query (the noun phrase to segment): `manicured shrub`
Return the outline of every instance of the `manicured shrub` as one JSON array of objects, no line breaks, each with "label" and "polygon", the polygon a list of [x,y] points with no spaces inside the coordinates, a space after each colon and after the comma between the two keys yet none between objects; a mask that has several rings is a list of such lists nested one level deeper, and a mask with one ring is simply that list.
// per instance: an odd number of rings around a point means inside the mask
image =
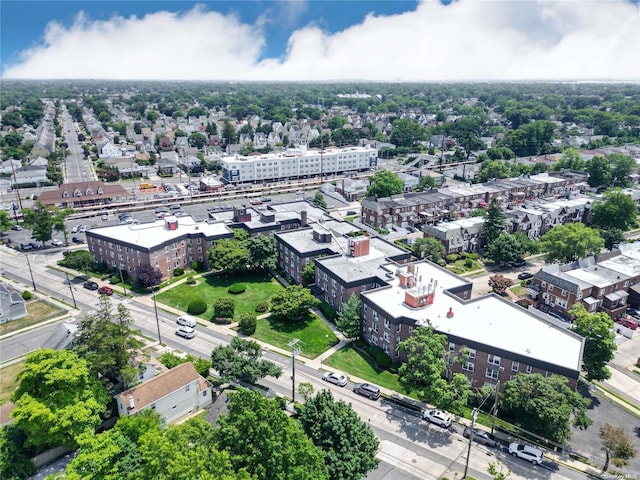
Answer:
[{"label": "manicured shrub", "polygon": [[119,276],[115,275],[111,277],[110,276],[109,283],[113,284],[117,284],[122,282],[121,278]]},{"label": "manicured shrub", "polygon": [[473,266],[473,260],[469,258],[467,258],[464,263],[465,267],[468,268],[472,268]]},{"label": "manicured shrub", "polygon": [[376,356],[376,362],[379,367],[383,369],[387,369],[392,364],[391,359],[389,355],[383,352],[379,352]]},{"label": "manicured shrub", "polygon": [[180,276],[184,274],[184,269],[180,267],[176,267],[173,272],[173,276],[176,277]]},{"label": "manicured shrub", "polygon": [[197,299],[192,301],[189,305],[186,312],[192,315],[199,315],[203,313],[207,310],[207,305],[205,301],[201,299]]},{"label": "manicured shrub", "polygon": [[186,284],[191,285],[197,284],[196,283],[196,281],[194,277],[193,276],[189,276],[186,281]]},{"label": "manicured shrub", "polygon": [[247,335],[252,335],[255,333],[257,325],[257,320],[255,316],[250,314],[241,314],[239,321],[239,326],[242,332]]},{"label": "manicured shrub", "polygon": [[450,254],[447,254],[445,258],[448,263],[452,263],[458,260],[459,259],[459,255],[454,253]]},{"label": "manicured shrub", "polygon": [[214,318],[225,318],[232,319],[234,316],[235,305],[233,300],[229,297],[220,297],[214,304]]},{"label": "manicured shrub", "polygon": [[327,320],[331,321],[331,322],[335,323],[335,319],[337,318],[337,310],[327,303],[325,302],[321,302],[318,308]]},{"label": "manicured shrub", "polygon": [[479,258],[479,254],[477,253],[469,253],[467,257],[473,260],[478,260]]},{"label": "manicured shrub", "polygon": [[366,349],[368,347],[368,343],[363,339],[361,338],[355,341],[355,346],[362,349]]},{"label": "manicured shrub", "polygon": [[26,290],[22,292],[21,296],[26,302],[26,300],[30,300],[32,297],[32,293],[27,290]]},{"label": "manicured shrub", "polygon": [[256,305],[255,310],[258,313],[264,313],[269,311],[269,303],[265,301],[266,302],[261,302]]},{"label": "manicured shrub", "polygon": [[228,289],[228,293],[233,294],[240,294],[246,291],[246,285],[242,283],[236,283],[231,285],[230,285]]}]

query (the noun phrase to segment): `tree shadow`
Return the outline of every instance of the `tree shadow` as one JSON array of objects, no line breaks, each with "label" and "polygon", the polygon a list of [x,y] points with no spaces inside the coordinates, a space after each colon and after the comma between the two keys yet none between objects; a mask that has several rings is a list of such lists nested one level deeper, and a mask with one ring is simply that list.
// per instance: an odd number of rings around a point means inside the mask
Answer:
[{"label": "tree shadow", "polygon": [[601,402],[599,398],[593,394],[591,389],[589,385],[582,384],[577,389],[580,394],[589,401],[589,405],[587,406],[587,410],[593,410],[599,406]]},{"label": "tree shadow", "polygon": [[290,321],[282,320],[272,315],[262,320],[269,322],[270,328],[274,331],[282,333],[292,333],[300,330],[305,328],[309,324],[312,319],[310,315],[296,319],[295,321]]},{"label": "tree shadow", "polygon": [[426,444],[430,448],[435,448],[453,444],[456,439],[453,435],[457,430],[454,425],[446,429],[425,421],[421,419],[421,412],[410,407],[408,408],[403,407],[391,399],[390,400],[383,398],[380,403],[386,408],[386,416],[388,421],[402,431],[406,438],[415,443],[422,444]]},{"label": "tree shadow", "polygon": [[640,426],[635,426],[637,427],[634,427],[633,431],[635,435],[639,438],[640,438]]}]

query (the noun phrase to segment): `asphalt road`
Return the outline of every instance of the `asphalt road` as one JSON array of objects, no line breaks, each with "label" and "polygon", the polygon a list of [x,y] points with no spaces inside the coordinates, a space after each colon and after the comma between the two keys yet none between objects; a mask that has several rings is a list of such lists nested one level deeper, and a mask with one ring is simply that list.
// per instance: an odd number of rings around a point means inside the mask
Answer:
[{"label": "asphalt road", "polygon": [[65,162],[64,175],[65,183],[72,183],[86,181],[92,181],[94,177],[92,166],[90,161],[84,159],[83,151],[80,143],[77,138],[79,132],[73,119],[64,106],[62,115],[63,119],[63,135],[68,147],[65,151],[66,157]]}]

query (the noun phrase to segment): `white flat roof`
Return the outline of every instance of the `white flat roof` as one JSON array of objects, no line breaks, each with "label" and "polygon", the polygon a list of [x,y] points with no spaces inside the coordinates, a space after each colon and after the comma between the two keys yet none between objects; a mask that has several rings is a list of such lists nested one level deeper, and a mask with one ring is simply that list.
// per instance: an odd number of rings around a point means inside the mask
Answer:
[{"label": "white flat roof", "polygon": [[[582,340],[576,335],[541,319],[509,301],[493,295],[489,295],[466,302],[457,297],[447,294],[443,291],[468,283],[459,277],[448,273],[427,263],[416,263],[415,277],[423,279],[417,285],[437,284],[433,304],[419,309],[409,308],[404,302],[406,289],[400,287],[398,275],[389,280],[390,288],[382,288],[363,292],[362,296],[381,307],[384,311],[395,318],[404,317],[414,319],[419,323],[430,321],[433,327],[442,333],[449,334],[544,362],[574,370],[579,370],[581,366]],[[446,318],[450,308],[453,312],[453,317]],[[408,271],[407,266],[400,266],[401,271]]]},{"label": "white flat roof", "polygon": [[181,238],[187,234],[195,235],[199,234],[209,238],[234,233],[222,222],[210,223],[203,221],[197,222],[190,215],[181,217],[171,217],[178,221],[178,229],[170,230],[164,225],[168,217],[147,223],[110,226],[91,229],[88,233],[109,241],[123,242],[136,245],[145,248],[152,248],[175,239]]}]

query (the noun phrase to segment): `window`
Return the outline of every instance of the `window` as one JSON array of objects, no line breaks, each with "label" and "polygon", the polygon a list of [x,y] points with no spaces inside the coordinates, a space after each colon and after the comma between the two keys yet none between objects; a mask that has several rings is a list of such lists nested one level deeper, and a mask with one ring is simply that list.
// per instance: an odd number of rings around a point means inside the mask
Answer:
[{"label": "window", "polygon": [[473,372],[474,370],[474,363],[472,362],[467,361],[463,363],[462,369],[466,371]]},{"label": "window", "polygon": [[372,318],[377,321],[378,319],[378,312],[374,310],[372,314]]},{"label": "window", "polygon": [[501,358],[498,356],[494,356],[496,355],[489,354],[488,359],[488,363],[494,365],[499,366],[500,364]]},{"label": "window", "polygon": [[499,375],[499,370],[490,368],[487,368],[486,371],[486,377],[490,378],[495,379],[497,380]]},{"label": "window", "polygon": [[476,350],[474,349],[468,348],[467,350],[468,354],[468,358],[471,359],[475,359],[476,357]]},{"label": "window", "polygon": [[528,374],[532,373],[532,368],[529,364],[526,368],[526,373],[530,373]]},{"label": "window", "polygon": [[455,351],[455,343],[451,342],[449,342],[448,347],[449,352],[451,352]]},{"label": "window", "polygon": [[190,385],[188,385],[185,387],[185,391],[190,391]]},{"label": "window", "polygon": [[383,336],[383,338],[385,342],[389,342],[390,338],[388,333],[386,331]]},{"label": "window", "polygon": [[390,321],[388,319],[384,319],[384,326],[386,329],[390,329]]},{"label": "window", "polygon": [[514,372],[518,372],[519,370],[519,362],[515,362],[515,360],[512,364],[511,370]]}]

